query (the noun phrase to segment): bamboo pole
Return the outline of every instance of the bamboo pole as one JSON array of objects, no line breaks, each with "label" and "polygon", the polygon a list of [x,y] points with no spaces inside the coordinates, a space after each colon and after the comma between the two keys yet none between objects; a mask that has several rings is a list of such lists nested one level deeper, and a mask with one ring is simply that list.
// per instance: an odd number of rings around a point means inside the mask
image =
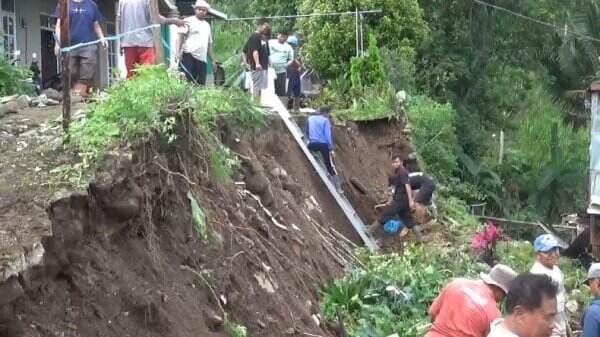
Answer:
[{"label": "bamboo pole", "polygon": [[[62,124],[65,134],[68,130],[71,118],[71,98],[70,94],[71,88],[70,57],[69,52],[65,53],[61,53],[60,55],[62,59],[62,72],[63,94]],[[68,45],[70,41],[70,33],[69,26],[70,28],[69,11],[69,0],[60,0],[60,10],[59,14],[60,20],[60,46],[63,47]]]}]

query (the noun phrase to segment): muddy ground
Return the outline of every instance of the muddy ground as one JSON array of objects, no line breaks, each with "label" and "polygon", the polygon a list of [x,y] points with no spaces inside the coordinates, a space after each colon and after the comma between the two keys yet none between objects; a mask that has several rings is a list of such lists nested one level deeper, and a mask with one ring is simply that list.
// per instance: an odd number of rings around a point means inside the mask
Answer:
[{"label": "muddy ground", "polygon": [[[52,235],[43,232],[44,261],[40,266],[11,279],[0,288],[0,336],[231,336],[231,326],[239,324],[248,328],[248,336],[337,336],[336,327],[324,324],[318,315],[319,287],[342,273],[344,267],[353,260],[351,251],[359,239],[281,122],[275,119],[265,129],[252,133],[224,129],[224,142],[242,158],[242,169],[229,181],[215,181],[208,172],[207,149],[191,126],[182,124],[180,135],[187,135],[171,145],[159,138],[131,150],[131,157],[114,163],[102,179],[91,184],[87,190],[56,200],[49,204],[46,220],[52,226]],[[411,149],[403,134],[401,122],[381,121],[358,125],[336,126],[337,165],[342,173],[344,190],[365,222],[370,223],[376,215],[371,208],[376,202],[384,200],[390,154],[394,152],[408,153]],[[4,219],[0,225],[26,217],[34,208],[9,207],[10,211],[0,210]],[[207,231],[199,230],[192,214],[190,199],[195,200],[206,215]],[[20,200],[31,201],[31,190],[21,189],[2,192]]]}]

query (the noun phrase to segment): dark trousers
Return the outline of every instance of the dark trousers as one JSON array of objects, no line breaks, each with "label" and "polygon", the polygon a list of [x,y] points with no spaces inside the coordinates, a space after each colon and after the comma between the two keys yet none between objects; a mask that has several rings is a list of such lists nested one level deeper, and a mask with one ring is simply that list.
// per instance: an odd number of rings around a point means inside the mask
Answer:
[{"label": "dark trousers", "polygon": [[187,80],[203,86],[206,84],[207,71],[207,67],[206,63],[196,59],[189,53],[182,53],[180,62],[180,66],[181,70],[185,73]]},{"label": "dark trousers", "polygon": [[324,163],[326,168],[328,172],[331,176],[335,176],[336,174],[335,170],[334,170],[331,162],[330,151],[327,143],[320,143],[312,142],[308,144],[308,149],[311,151],[320,153],[323,158]]},{"label": "dark trousers", "polygon": [[408,228],[413,228],[409,204],[407,198],[401,198],[398,200],[393,200],[392,204],[386,208],[380,217],[378,221],[380,225],[383,225],[390,220],[397,216]]},{"label": "dark trousers", "polygon": [[276,95],[280,97],[285,97],[286,95],[286,82],[287,76],[286,72],[281,72],[283,73],[279,73],[275,74],[277,75],[274,81],[274,87]]}]

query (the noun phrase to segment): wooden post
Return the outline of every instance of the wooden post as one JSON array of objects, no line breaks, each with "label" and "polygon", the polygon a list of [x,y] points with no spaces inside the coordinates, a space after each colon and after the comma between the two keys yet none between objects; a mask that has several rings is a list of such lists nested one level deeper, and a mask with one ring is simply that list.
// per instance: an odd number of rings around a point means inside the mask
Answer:
[{"label": "wooden post", "polygon": [[[68,130],[71,118],[71,95],[70,97],[71,86],[70,59],[69,52],[59,54],[62,56],[62,72],[63,94],[63,115],[62,124],[65,134]],[[70,41],[70,32],[69,28],[70,24],[69,19],[69,0],[60,0],[60,15],[59,13],[60,21],[60,44],[61,48],[68,45]]]}]

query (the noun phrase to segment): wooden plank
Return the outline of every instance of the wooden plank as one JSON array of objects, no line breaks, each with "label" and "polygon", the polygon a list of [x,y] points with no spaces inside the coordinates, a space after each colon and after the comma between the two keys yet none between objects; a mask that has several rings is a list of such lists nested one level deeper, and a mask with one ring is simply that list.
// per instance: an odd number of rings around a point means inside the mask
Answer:
[{"label": "wooden plank", "polygon": [[[62,121],[62,126],[65,133],[67,132],[70,124],[71,116],[71,95],[70,97],[71,86],[70,59],[69,53],[61,53],[62,59],[62,72],[63,94]],[[68,45],[70,41],[70,33],[69,26],[70,28],[69,11],[69,0],[60,0],[59,16],[60,18],[60,46],[63,47]]]}]

